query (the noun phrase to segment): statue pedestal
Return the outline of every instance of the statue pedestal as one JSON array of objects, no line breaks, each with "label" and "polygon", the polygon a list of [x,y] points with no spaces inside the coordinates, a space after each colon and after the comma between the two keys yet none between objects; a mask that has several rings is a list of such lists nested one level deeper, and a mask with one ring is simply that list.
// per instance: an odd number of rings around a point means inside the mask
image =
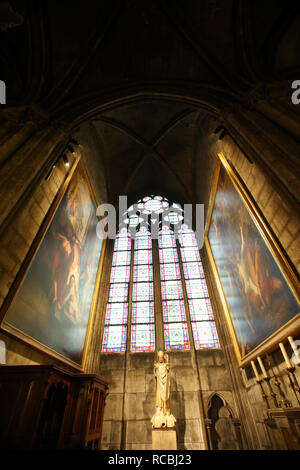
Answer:
[{"label": "statue pedestal", "polygon": [[172,429],[153,429],[152,432],[152,450],[177,450],[176,430]]}]

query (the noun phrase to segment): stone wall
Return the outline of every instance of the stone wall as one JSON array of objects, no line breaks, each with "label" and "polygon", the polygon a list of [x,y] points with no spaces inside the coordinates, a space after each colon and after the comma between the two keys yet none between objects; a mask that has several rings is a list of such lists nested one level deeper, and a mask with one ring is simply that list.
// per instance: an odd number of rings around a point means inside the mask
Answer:
[{"label": "stone wall", "polygon": [[[155,411],[155,384],[153,372],[154,353],[129,353],[128,356],[117,354],[101,355],[101,375],[111,384],[105,408],[102,443],[102,449],[151,449],[152,437],[152,430],[150,421]],[[237,409],[232,391],[232,386],[228,372],[226,368],[223,354],[221,350],[206,350],[197,352],[197,362],[198,372],[194,370],[191,352],[187,351],[169,353],[171,381],[171,411],[177,419],[176,425],[178,449],[200,450],[207,448],[207,438],[204,421],[207,415],[209,400],[214,393],[218,393],[233,411],[234,416],[237,417]]]},{"label": "stone wall", "polygon": [[[288,406],[292,408],[300,407],[300,396],[293,386],[291,381],[292,377],[287,371],[285,362],[279,349],[270,354],[271,367],[264,358],[264,364],[268,374],[271,377],[270,382],[272,393],[266,381],[262,381],[262,386],[267,398],[263,399],[261,387],[256,380],[251,365],[242,371],[243,382],[248,395],[249,402],[255,423],[260,443],[260,449],[272,449],[270,440],[264,420],[268,419],[268,409],[274,409],[278,405],[283,398],[289,402]],[[296,366],[295,371],[296,380],[300,383],[300,369]],[[293,352],[290,346],[286,344],[285,346],[290,359],[292,356]],[[259,372],[261,371],[256,361],[256,366]],[[300,337],[294,339],[299,341]],[[286,406],[281,403],[281,406]]]},{"label": "stone wall", "polygon": [[224,154],[232,164],[242,179],[274,233],[297,270],[300,271],[300,224],[299,215],[287,200],[285,201],[261,169],[255,163],[251,164],[239,149],[229,137],[225,137],[222,142],[221,148]]},{"label": "stone wall", "polygon": [[[62,160],[57,164],[48,181],[44,180],[46,175],[51,167],[51,162],[57,155],[56,146],[63,134],[60,130],[55,131],[50,127],[35,123],[31,115],[29,124],[23,121],[23,112],[14,111],[14,119],[8,120],[0,139],[0,184],[1,188],[0,221],[0,307],[4,302],[38,232],[53,202],[67,175],[68,171],[63,164]],[[55,363],[56,361],[2,332],[0,336],[1,345],[5,350],[5,358],[6,364],[32,364]]]}]

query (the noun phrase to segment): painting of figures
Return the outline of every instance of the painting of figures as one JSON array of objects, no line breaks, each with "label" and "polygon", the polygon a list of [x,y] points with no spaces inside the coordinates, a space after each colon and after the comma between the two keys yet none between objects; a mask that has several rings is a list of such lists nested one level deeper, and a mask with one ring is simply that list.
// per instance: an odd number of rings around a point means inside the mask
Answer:
[{"label": "painting of figures", "polygon": [[80,161],[72,176],[71,180],[50,224],[22,284],[5,317],[5,323],[20,333],[24,334],[24,338],[30,338],[40,344],[45,346],[73,362],[80,365],[82,360],[90,313],[102,244],[96,233],[96,226],[98,222],[96,215],[96,210],[87,180],[83,165]]},{"label": "painting of figures", "polygon": [[234,185],[223,165],[221,165],[213,209],[208,234],[209,243],[230,314],[241,356],[245,356],[299,313],[299,305],[291,291],[281,270],[275,260],[245,205],[242,197]]}]

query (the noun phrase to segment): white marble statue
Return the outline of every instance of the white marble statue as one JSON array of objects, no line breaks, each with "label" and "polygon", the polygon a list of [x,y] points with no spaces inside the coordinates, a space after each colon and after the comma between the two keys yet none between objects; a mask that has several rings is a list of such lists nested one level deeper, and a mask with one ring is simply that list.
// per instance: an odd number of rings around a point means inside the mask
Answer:
[{"label": "white marble statue", "polygon": [[156,412],[152,418],[151,421],[153,428],[174,428],[176,421],[175,417],[171,414],[170,409],[170,375],[168,357],[169,356],[160,350],[158,353],[158,361],[154,363],[154,375],[156,383]]}]

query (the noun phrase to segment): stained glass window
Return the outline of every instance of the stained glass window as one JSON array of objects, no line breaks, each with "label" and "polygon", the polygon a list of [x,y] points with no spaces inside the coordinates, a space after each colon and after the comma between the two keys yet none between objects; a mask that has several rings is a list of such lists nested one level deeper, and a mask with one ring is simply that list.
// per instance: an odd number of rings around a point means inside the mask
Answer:
[{"label": "stained glass window", "polygon": [[192,322],[192,326],[194,338],[195,347],[196,349],[215,348],[219,348],[219,343],[216,329],[214,321],[202,321],[200,322]]},{"label": "stained glass window", "polygon": [[163,315],[163,319],[165,323],[174,322],[179,322],[186,321],[186,317],[184,304],[184,300],[170,300],[166,301],[162,302]]},{"label": "stained glass window", "polygon": [[108,353],[120,352],[125,352],[126,348],[126,344],[127,326],[125,325],[112,326],[113,325],[104,327],[104,331],[103,346],[102,351]]},{"label": "stained glass window", "polygon": [[[127,350],[126,337],[130,336],[130,352],[150,352],[155,350],[155,305],[159,308],[158,302],[161,302],[165,349],[166,351],[190,349],[188,321],[192,332],[195,349],[219,348],[219,341],[195,233],[186,224],[178,228],[178,242],[176,242],[174,230],[169,228],[183,222],[184,212],[180,205],[172,203],[171,208],[167,198],[152,195],[145,197],[129,208],[123,215],[122,228],[115,240],[113,254],[107,305],[106,310],[102,353],[123,353]],[[155,215],[155,223],[159,224],[158,242],[151,240],[151,233],[145,228],[151,226],[150,216]],[[158,244],[159,264],[153,270],[152,244]],[[154,279],[160,280],[160,295],[157,289],[154,297]],[[137,227],[133,245],[129,232],[132,227]],[[131,255],[132,244],[135,249]],[[127,322],[130,317],[130,326]]]},{"label": "stained glass window", "polygon": [[[154,312],[153,272],[152,263],[152,245],[151,234],[143,227],[135,236],[134,255],[133,286],[132,293],[132,315],[131,338],[131,352],[146,352],[155,350],[155,335]],[[161,206],[161,200],[146,199],[143,203],[147,210],[158,210]]]},{"label": "stained glass window", "polygon": [[129,265],[130,265],[130,261],[131,253],[130,251],[115,251],[113,255],[113,257],[112,266]]},{"label": "stained glass window", "polygon": [[131,239],[127,236],[122,236],[115,239],[114,251],[130,251],[131,247]]},{"label": "stained glass window", "polygon": [[167,264],[161,264],[160,267],[161,279],[164,280],[171,280],[180,279],[180,271],[179,264],[177,263],[171,263]]},{"label": "stained glass window", "polygon": [[112,283],[119,282],[123,283],[127,283],[129,282],[130,272],[130,266],[128,265],[126,266],[113,266],[111,272],[111,277],[110,282]]},{"label": "stained glass window", "polygon": [[135,245],[135,249],[138,250],[147,250],[151,249],[151,239],[150,237],[140,236],[139,238],[138,234],[136,234]]},{"label": "stained glass window", "polygon": [[202,264],[201,262],[190,262],[188,263],[183,263],[183,268],[185,279],[195,279],[204,278],[204,274]]},{"label": "stained glass window", "polygon": [[190,299],[188,300],[191,319],[191,321],[213,320],[214,320],[211,304],[209,298],[203,298],[201,299]]},{"label": "stained glass window", "polygon": [[184,350],[189,349],[188,329],[186,323],[180,322],[182,323],[164,323],[164,327],[165,347],[167,351],[174,350]]},{"label": "stained glass window", "polygon": [[194,246],[197,247],[197,243],[196,241],[195,234],[194,233],[187,230],[187,228],[183,228],[181,232],[179,233],[178,238],[181,246],[185,248],[186,247]]},{"label": "stained glass window", "polygon": [[140,324],[143,323],[154,323],[154,302],[133,302],[132,307],[132,323]]},{"label": "stained glass window", "polygon": [[184,262],[196,261],[200,261],[200,257],[199,252],[197,247],[196,246],[194,247],[189,247],[181,248],[181,254],[183,263]]},{"label": "stained glass window", "polygon": [[172,224],[176,224],[182,220],[183,220],[183,216],[180,214],[175,213],[177,212],[169,212],[169,214],[168,215],[164,217],[164,219]]},{"label": "stained glass window", "polygon": [[151,282],[139,282],[133,284],[133,293],[132,297],[134,302],[139,301],[153,301],[153,283]]},{"label": "stained glass window", "polygon": [[147,196],[138,202],[137,207],[142,212],[140,213],[150,215],[153,213],[158,214],[163,213],[165,209],[169,207],[169,202],[164,198],[160,196]]},{"label": "stained glass window", "polygon": [[107,305],[105,323],[106,325],[113,324],[126,324],[127,320],[128,310],[128,303],[108,303]]},{"label": "stained glass window", "polygon": [[128,294],[128,283],[113,283],[110,285],[109,298],[109,302],[124,302],[127,300]]},{"label": "stained glass window", "polygon": [[218,337],[213,315],[207,287],[199,252],[194,232],[184,225],[179,232],[179,241],[181,245],[181,255],[187,295],[195,348],[197,349],[214,348],[220,348],[219,344]]},{"label": "stained glass window", "polygon": [[131,332],[131,352],[142,352],[153,351],[155,348],[155,328],[154,324],[133,324]]},{"label": "stained glass window", "polygon": [[127,326],[128,316],[128,298],[130,274],[131,240],[127,232],[123,230],[120,234],[116,236],[114,247],[113,259],[112,264],[108,300],[106,312],[102,352],[107,353],[121,353],[126,351]]},{"label": "stained glass window", "polygon": [[205,279],[199,279],[192,279],[186,280],[186,282],[187,294],[188,298],[203,298],[208,297],[208,292],[206,283]]},{"label": "stained glass window", "polygon": [[178,262],[178,257],[176,248],[163,248],[165,249],[160,249],[159,252],[160,262],[163,263],[171,263]]},{"label": "stained glass window", "polygon": [[166,350],[181,350],[189,349],[188,331],[186,321],[186,316],[180,270],[178,259],[175,236],[173,232],[167,226],[163,226],[158,239],[160,263],[161,285],[162,309],[163,313],[164,331],[165,346]]},{"label": "stained glass window", "polygon": [[147,249],[149,250],[135,250],[134,259],[134,264],[145,264],[149,265],[151,263],[152,257],[151,250]]},{"label": "stained glass window", "polygon": [[135,267],[134,265],[133,278],[134,282],[143,281],[152,281],[153,279],[153,273],[152,266],[150,265],[136,265]]},{"label": "stained glass window", "polygon": [[161,284],[161,288],[162,298],[163,300],[174,299],[183,298],[183,293],[182,289],[181,280],[176,280],[178,281],[162,281]]},{"label": "stained glass window", "polygon": [[162,248],[175,248],[176,246],[175,238],[171,232],[169,231],[164,230],[159,233],[159,246]]}]

